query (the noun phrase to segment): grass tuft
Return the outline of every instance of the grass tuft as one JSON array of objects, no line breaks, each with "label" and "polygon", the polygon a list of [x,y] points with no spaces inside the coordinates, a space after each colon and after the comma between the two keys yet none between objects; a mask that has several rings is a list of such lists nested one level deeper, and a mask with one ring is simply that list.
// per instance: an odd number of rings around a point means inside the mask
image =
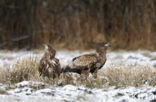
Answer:
[{"label": "grass tuft", "polygon": [[114,86],[120,87],[131,86],[140,86],[145,84],[154,85],[152,86],[156,85],[156,74],[153,69],[147,66],[140,66],[142,65],[139,66],[135,68],[126,68],[114,67],[110,67],[104,70],[99,74],[102,75],[103,75],[107,81],[108,83],[109,81],[109,85]]},{"label": "grass tuft", "polygon": [[51,85],[58,86],[63,86],[69,84],[77,86],[81,86],[82,85],[91,88],[98,88],[114,86],[119,87],[134,86],[136,87],[141,86],[146,84],[154,86],[156,85],[156,72],[153,70],[156,70],[146,66],[137,65],[139,66],[135,68],[123,68],[111,66],[107,68],[102,68],[104,69],[99,70],[97,79],[94,79],[91,74],[90,77],[86,80],[82,80],[80,77],[80,75],[72,73],[62,73],[59,79],[45,78],[39,76],[38,70],[38,66],[39,62],[37,56],[36,58],[28,57],[29,58],[24,58],[19,60],[13,65],[13,69],[12,70],[1,68],[0,69],[0,82],[2,83],[13,84],[26,80],[37,81],[47,83]]},{"label": "grass tuft", "polygon": [[5,90],[1,89],[0,90],[0,94],[5,94],[7,92]]},{"label": "grass tuft", "polygon": [[24,58],[19,60],[14,64],[12,69],[6,69],[2,68],[4,69],[1,68],[0,73],[1,80],[0,81],[4,83],[4,82],[7,83],[13,84],[16,83],[26,80],[32,80],[37,79],[39,75],[38,71],[37,67],[38,69],[38,63],[37,58],[27,57],[29,58]]}]

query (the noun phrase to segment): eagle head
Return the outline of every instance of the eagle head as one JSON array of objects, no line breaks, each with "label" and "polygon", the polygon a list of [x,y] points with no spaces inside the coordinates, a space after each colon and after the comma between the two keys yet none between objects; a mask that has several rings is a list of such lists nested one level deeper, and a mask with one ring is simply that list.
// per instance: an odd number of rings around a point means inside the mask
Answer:
[{"label": "eagle head", "polygon": [[45,50],[45,54],[49,56],[50,59],[54,57],[55,57],[56,52],[55,49],[54,50],[52,46],[48,44],[44,44],[44,47],[46,51]]}]

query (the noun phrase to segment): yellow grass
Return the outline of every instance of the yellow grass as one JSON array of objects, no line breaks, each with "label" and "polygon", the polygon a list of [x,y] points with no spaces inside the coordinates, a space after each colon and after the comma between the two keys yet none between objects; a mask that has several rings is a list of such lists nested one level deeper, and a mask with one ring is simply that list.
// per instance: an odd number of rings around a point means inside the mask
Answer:
[{"label": "yellow grass", "polygon": [[0,94],[5,94],[7,92],[5,90],[1,89],[0,90]]},{"label": "yellow grass", "polygon": [[3,83],[12,84],[20,82],[25,80],[38,81],[50,84],[50,85],[59,86],[63,86],[69,84],[75,85],[78,86],[83,85],[87,87],[94,88],[99,88],[113,86],[119,87],[134,86],[139,86],[147,84],[154,86],[156,85],[156,73],[153,71],[156,69],[153,69],[147,66],[139,66],[136,68],[123,68],[111,66],[107,68],[102,68],[104,69],[99,70],[97,79],[94,79],[91,74],[86,81],[80,78],[80,75],[71,73],[65,73],[61,74],[60,78],[56,79],[48,78],[44,78],[40,76],[39,75],[38,70],[38,66],[39,62],[37,58],[38,57],[34,58],[30,57],[30,58],[21,59],[14,64],[14,68],[13,70],[9,70],[2,68],[0,70],[0,82]]},{"label": "yellow grass", "polygon": [[150,85],[156,85],[156,74],[153,69],[147,66],[141,66],[141,65],[134,68],[126,68],[114,67],[110,67],[102,70],[104,71],[100,72],[100,75],[105,77],[107,81],[108,82],[110,83],[108,84],[115,86],[113,85],[121,87],[122,86],[138,86],[143,85],[148,83]]}]

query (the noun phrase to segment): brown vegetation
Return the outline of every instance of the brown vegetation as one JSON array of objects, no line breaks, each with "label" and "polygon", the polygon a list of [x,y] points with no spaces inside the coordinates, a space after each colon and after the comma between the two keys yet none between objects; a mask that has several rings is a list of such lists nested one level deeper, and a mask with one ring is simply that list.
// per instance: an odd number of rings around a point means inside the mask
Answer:
[{"label": "brown vegetation", "polygon": [[101,73],[100,74],[104,76],[112,87],[112,84],[114,87],[114,85],[119,87],[124,86],[138,86],[142,85],[147,84],[155,86],[156,84],[156,74],[153,69],[148,66],[144,66],[140,65],[135,68],[123,68],[111,66],[105,70],[101,71]]},{"label": "brown vegetation", "polygon": [[89,48],[91,45],[87,42],[98,41],[110,41],[113,45],[112,49],[131,49],[146,48],[152,50],[156,49],[156,16],[156,4],[155,0],[139,1],[141,0],[64,0],[66,1],[59,0],[55,1],[51,0],[33,0],[29,1],[25,0],[1,0],[0,3],[0,39],[0,48],[8,48],[10,49],[16,47],[20,48],[24,47],[29,48],[38,48],[43,43],[51,43],[56,46],[63,48],[77,49],[78,48]]},{"label": "brown vegetation", "polygon": [[135,86],[139,86],[147,84],[150,85],[155,86],[156,84],[156,74],[153,70],[153,69],[147,66],[141,66],[141,65],[135,68],[123,68],[112,66],[107,67],[109,68],[104,68],[99,71],[98,74],[99,75],[97,79],[95,79],[91,77],[89,77],[86,81],[82,80],[78,74],[70,73],[61,74],[60,78],[55,79],[51,78],[47,79],[44,78],[39,76],[38,67],[39,61],[36,56],[36,58],[29,57],[31,58],[26,58],[22,60],[20,60],[16,63],[13,65],[14,70],[9,70],[2,68],[0,68],[0,83],[12,84],[20,82],[26,80],[37,81],[47,83],[51,85],[65,85],[70,84],[78,86],[83,85],[92,88],[101,88],[105,86],[107,87],[114,86],[118,87]]}]

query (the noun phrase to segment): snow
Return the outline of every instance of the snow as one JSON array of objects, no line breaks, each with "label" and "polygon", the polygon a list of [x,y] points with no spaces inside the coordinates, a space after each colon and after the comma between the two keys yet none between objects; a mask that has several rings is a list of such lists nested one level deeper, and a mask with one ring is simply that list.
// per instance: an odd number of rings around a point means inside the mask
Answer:
[{"label": "snow", "polygon": [[[42,84],[44,83],[37,82],[26,81],[22,82],[17,84],[19,85],[16,84],[11,88],[15,87],[17,88],[13,89],[7,90],[6,95],[0,95],[0,99],[4,99],[4,96],[9,97],[8,99],[9,101],[9,98],[13,98],[12,102],[16,99],[18,98],[19,99],[24,98],[23,102],[26,102],[29,98],[29,102],[33,100],[36,101],[42,97],[44,101],[39,100],[41,101],[38,102],[43,102],[47,100],[49,97],[49,99],[53,99],[50,102],[54,99],[56,102],[58,101],[62,101],[60,102],[67,100],[65,101],[71,102],[75,101],[76,102],[91,102],[97,102],[95,101],[102,102],[147,102],[153,99],[156,99],[156,87],[148,86],[138,87],[140,88],[130,87],[124,88],[114,89],[114,87],[98,89],[95,88],[93,89],[86,88],[82,86],[77,87],[72,85],[67,85],[63,87],[56,87],[48,85],[46,88],[37,90],[34,89],[29,87],[32,83],[36,85]],[[28,98],[26,101],[25,98]],[[22,87],[20,86],[25,85]],[[45,99],[46,97],[47,99]],[[1,102],[3,102],[2,100]]]},{"label": "snow", "polygon": [[16,63],[17,61],[25,58],[34,57],[41,57],[43,53],[43,51],[0,51],[0,68],[12,68],[12,65]]},{"label": "snow", "polygon": [[[49,85],[42,82],[26,81],[24,81],[13,85],[9,85],[1,83],[0,84],[0,90],[5,90],[6,92],[5,94],[1,94],[0,97],[0,102],[65,102],[63,101],[70,102],[150,102],[150,101],[155,99],[156,101],[156,86],[151,86],[145,85],[141,87],[130,87],[120,88],[112,87],[106,88],[106,87],[99,89],[94,88],[92,89],[82,86],[80,86],[66,85],[62,87],[58,87]],[[111,65],[112,66],[118,66],[122,68],[136,68],[141,65],[148,66],[154,69],[155,69],[156,63],[156,52],[137,50],[139,51],[108,51],[107,56],[107,61],[103,68],[103,69],[107,68]],[[0,68],[12,68],[13,70],[13,65],[19,60],[27,58],[37,58],[38,60],[42,57],[43,53],[43,51],[36,50],[34,51],[0,51]],[[64,67],[67,65],[71,65],[71,61],[74,57],[85,54],[95,52],[93,51],[85,51],[87,52],[73,51],[62,50],[57,52],[56,57],[59,58],[62,67]]]},{"label": "snow", "polygon": [[[156,52],[145,51],[141,51],[140,50],[136,51],[124,51],[108,52],[107,55],[107,61],[104,67],[106,68],[110,65],[118,66],[123,67],[134,67],[138,65],[142,65],[151,66],[153,67],[155,64],[156,66]],[[8,51],[0,51],[0,68],[4,68],[3,67],[7,68],[9,67],[17,61],[21,59],[27,58],[30,57],[37,57],[38,59],[42,57],[43,53],[43,51],[35,50],[37,51],[12,51],[14,52]],[[63,67],[67,65],[71,65],[72,58],[73,58],[80,55],[96,52],[94,51],[85,51],[87,52],[73,51],[62,50],[57,52],[56,57],[59,58],[62,67]],[[149,56],[144,56],[143,53],[149,53]],[[155,59],[151,59],[154,58],[155,58]]]},{"label": "snow", "polygon": [[[145,56],[143,55],[143,51],[121,51],[119,52],[111,52],[107,54],[107,59],[108,59],[105,65],[105,67],[109,66],[110,64],[115,65],[120,65],[120,67],[136,67],[138,65],[144,65],[152,67],[153,66],[156,64],[156,60],[151,60],[151,57],[147,56]],[[148,53],[152,54],[150,55],[156,57],[156,53],[154,52],[146,52]]]}]

